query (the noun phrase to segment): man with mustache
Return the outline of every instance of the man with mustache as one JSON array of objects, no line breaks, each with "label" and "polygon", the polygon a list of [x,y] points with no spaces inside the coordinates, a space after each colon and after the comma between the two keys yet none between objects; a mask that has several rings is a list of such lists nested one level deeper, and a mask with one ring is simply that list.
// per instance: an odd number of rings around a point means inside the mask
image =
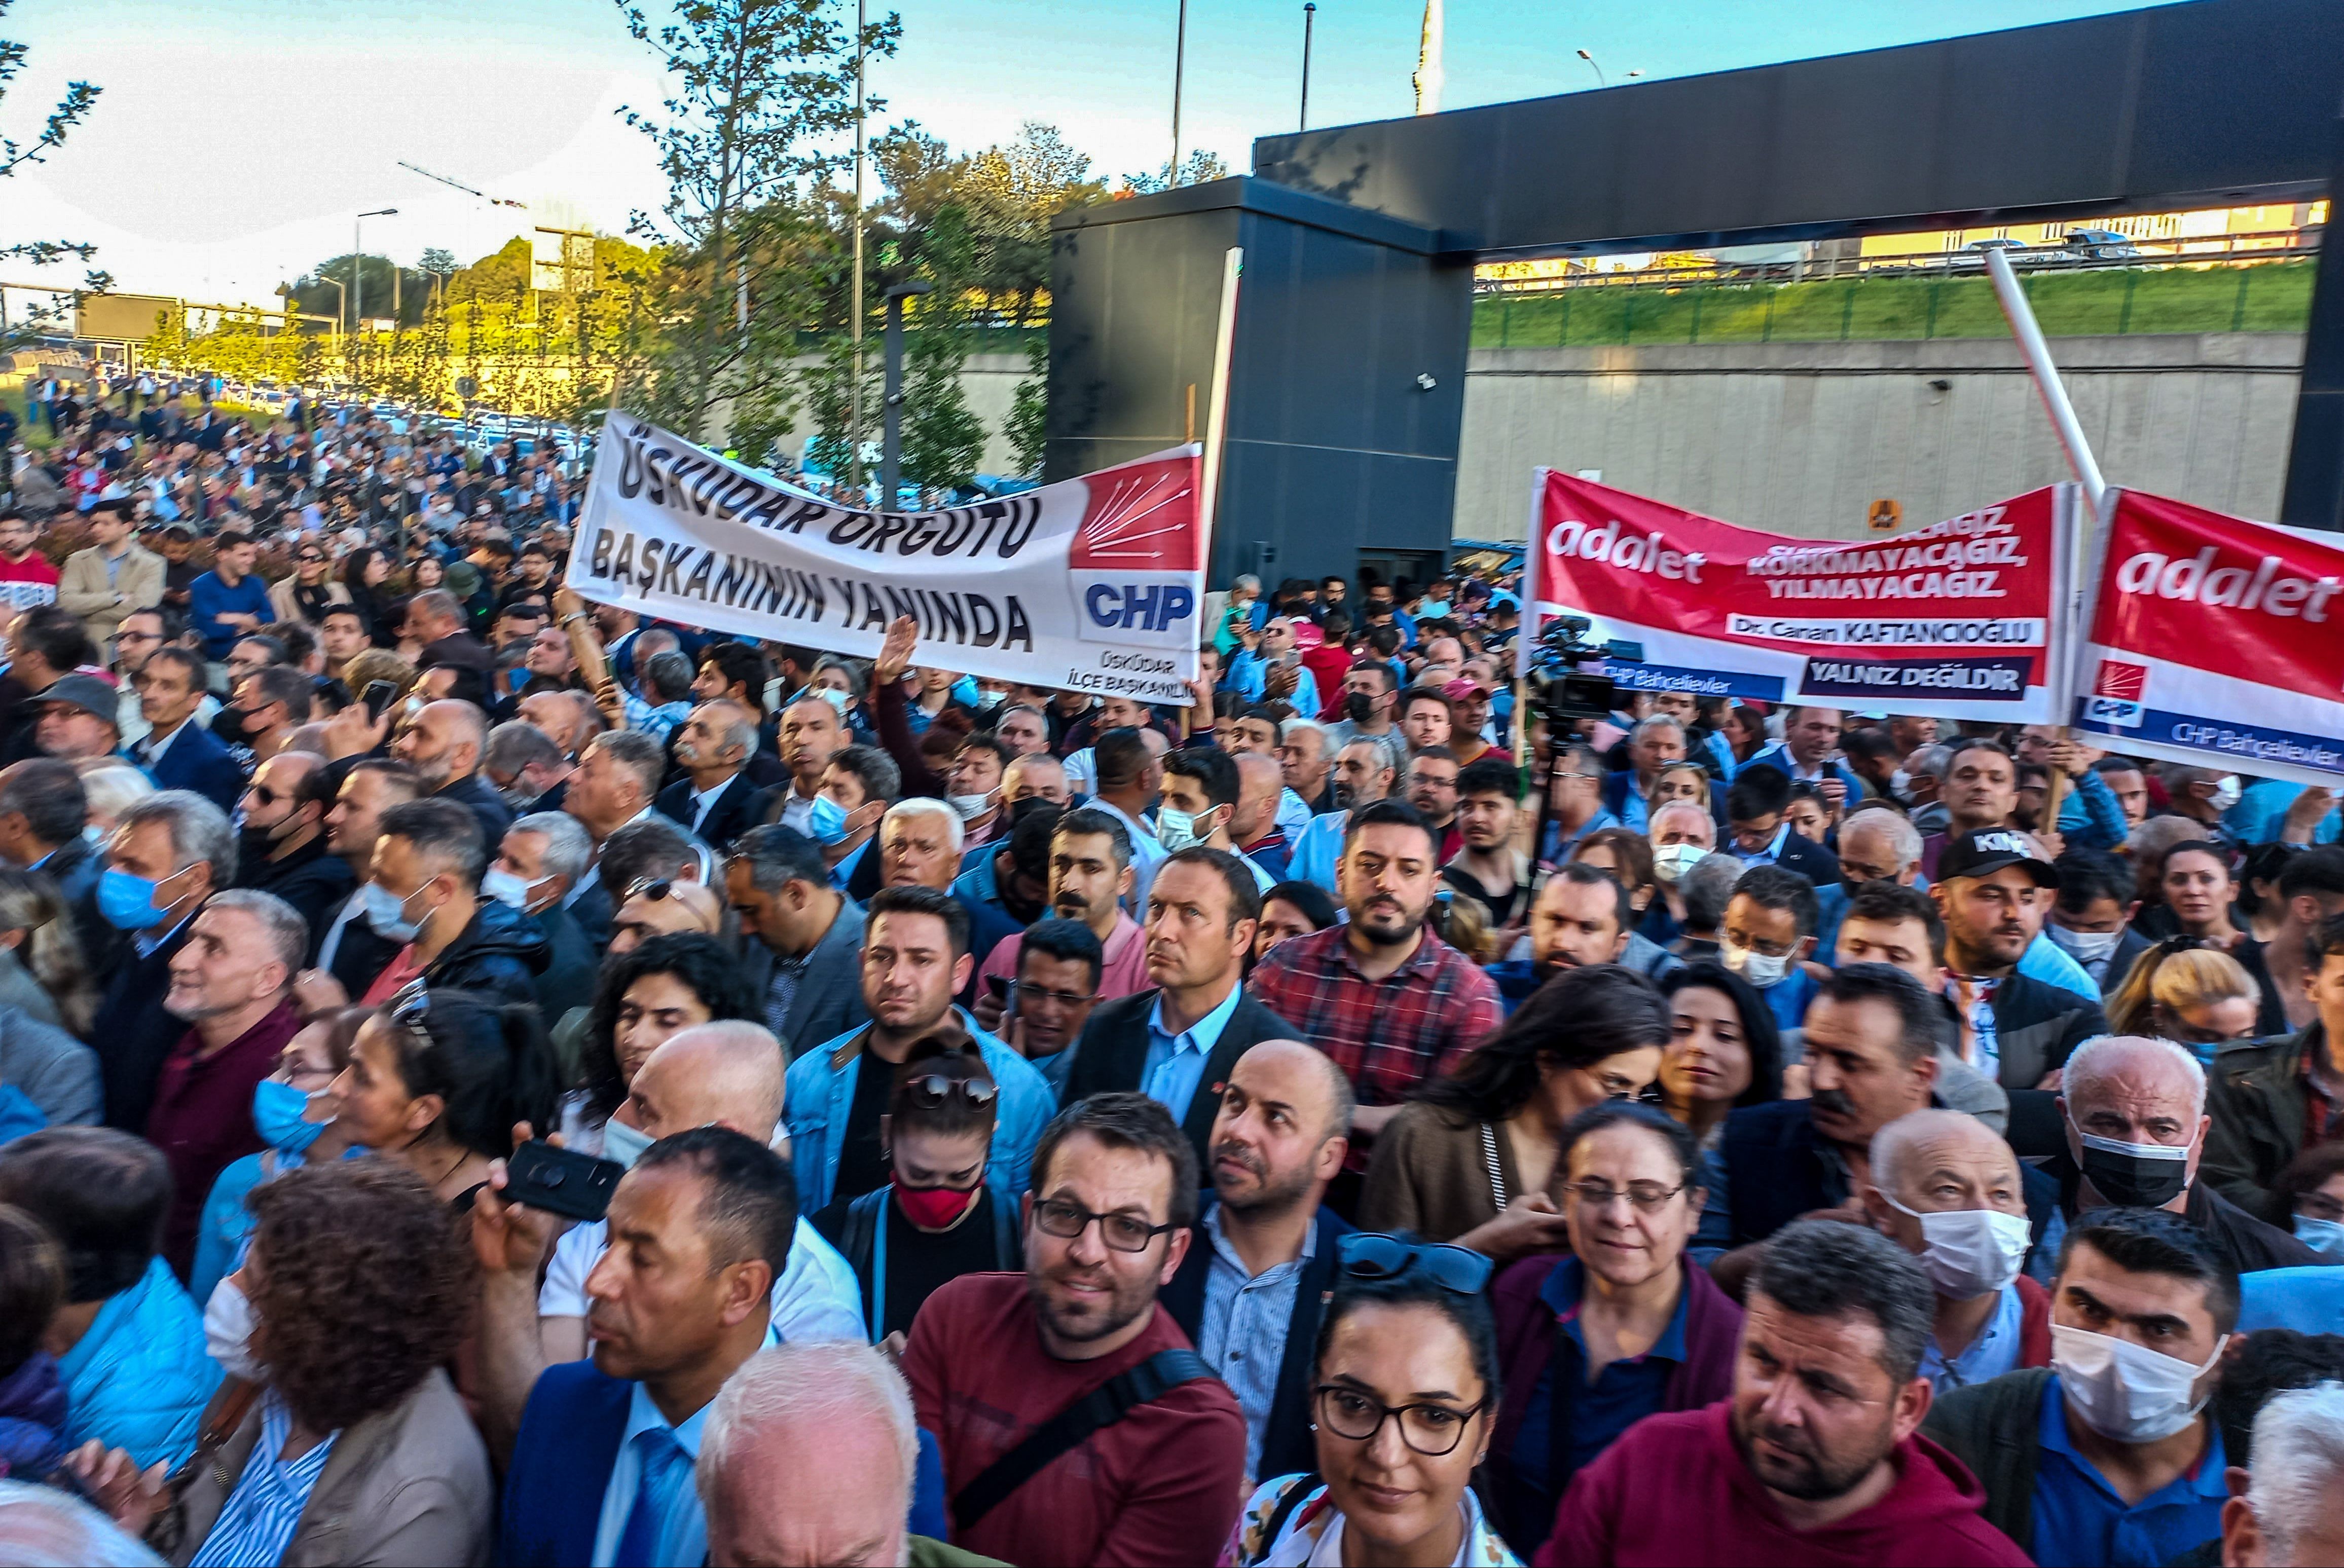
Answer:
[{"label": "man with mustache", "polygon": [[[922,1426],[938,1440],[957,1547],[1008,1562],[1030,1563],[1188,1563],[1212,1561],[1228,1540],[1241,1502],[1247,1427],[1236,1399],[1197,1355],[1157,1294],[1175,1275],[1193,1241],[1198,1175],[1191,1142],[1159,1103],[1140,1093],[1104,1093],[1071,1105],[1052,1121],[1036,1146],[1025,1211],[1026,1274],[969,1273],[941,1286],[921,1308],[901,1361]],[[996,1468],[1012,1452],[1028,1461],[1009,1473]],[[1026,1446],[1047,1427],[1054,1440],[1036,1452]]]},{"label": "man with mustache", "polygon": [[1784,1229],[1766,1248],[1749,1292],[1732,1396],[1704,1409],[1645,1417],[1577,1475],[1535,1563],[1699,1564],[1807,1562],[2018,1565],[2033,1559],[1977,1513],[1986,1493],[1958,1460],[1918,1431],[1932,1404],[1931,1384],[1917,1374],[1935,1298],[1919,1262],[1885,1238],[1855,1225],[1804,1222]]},{"label": "man with mustache", "polygon": [[1248,1476],[1259,1478],[1314,1469],[1317,1463],[1310,1414],[1313,1347],[1335,1268],[1339,1241],[1352,1228],[1321,1202],[1346,1156],[1352,1097],[1349,1081],[1326,1055],[1296,1040],[1270,1040],[1248,1049],[1232,1068],[1212,1126],[1207,1178],[1212,1188],[1194,1243],[1160,1299],[1236,1396],[1248,1423]]},{"label": "man with mustache", "polygon": [[[1124,911],[1120,900],[1130,894],[1135,881],[1132,839],[1116,816],[1084,807],[1066,813],[1052,829],[1049,849],[1048,913],[1056,918],[1080,920],[1098,939],[1102,956],[1096,993],[1100,1001],[1133,995],[1147,988],[1147,944],[1137,922]],[[1005,999],[991,988],[992,979],[1015,980],[1021,972],[1023,933],[999,941],[980,967],[979,975],[988,982],[979,989],[972,1011],[986,1030],[1001,1030],[1005,1010]]]}]

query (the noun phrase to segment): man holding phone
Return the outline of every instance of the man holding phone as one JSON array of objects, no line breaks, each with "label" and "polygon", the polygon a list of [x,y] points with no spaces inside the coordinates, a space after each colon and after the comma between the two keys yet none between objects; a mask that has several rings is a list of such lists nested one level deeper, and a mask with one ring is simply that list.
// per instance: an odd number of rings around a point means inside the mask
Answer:
[{"label": "man holding phone", "polygon": [[1839,749],[1846,716],[1841,709],[1813,707],[1791,707],[1785,713],[1783,739],[1763,749],[1743,764],[1744,768],[1763,764],[1781,769],[1793,782],[1813,782],[1819,785],[1833,811],[1842,812],[1868,795],[1861,779],[1847,767]]},{"label": "man holding phone", "polygon": [[992,974],[979,1009],[1001,1007],[1003,1016],[995,1032],[1040,1070],[1055,1094],[1062,1094],[1069,1061],[1068,1049],[1077,1040],[1101,997],[1102,953],[1096,935],[1082,920],[1054,918],[1039,920],[1024,932],[1014,979]]}]

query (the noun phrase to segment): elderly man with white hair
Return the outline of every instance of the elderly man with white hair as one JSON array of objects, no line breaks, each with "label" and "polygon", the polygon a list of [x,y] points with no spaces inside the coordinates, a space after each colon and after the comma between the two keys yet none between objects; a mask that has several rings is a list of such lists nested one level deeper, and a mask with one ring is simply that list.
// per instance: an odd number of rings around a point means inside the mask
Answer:
[{"label": "elderly man with white hair", "polygon": [[2251,1479],[2245,1496],[2231,1496],[2222,1510],[2221,1562],[2229,1568],[2302,1568],[2344,1563],[2344,1382],[2331,1382],[2275,1394],[2257,1415],[2253,1428]]},{"label": "elderly man with white hair", "polygon": [[[884,887],[926,887],[949,894],[962,869],[965,833],[963,819],[948,804],[932,798],[915,797],[895,802],[882,817],[877,839]],[[1019,933],[1020,926],[999,907],[972,899],[955,899],[969,915],[969,949],[980,965],[998,943]],[[961,997],[964,1006],[973,1002],[975,980],[971,976],[971,990]]]},{"label": "elderly man with white hair", "polygon": [[2163,1209],[2180,1216],[2206,1235],[2211,1250],[2237,1272],[2318,1264],[2323,1261],[2299,1241],[2239,1210],[2198,1176],[2209,1120],[2205,1113],[2206,1073],[2187,1050],[2173,1041],[2137,1036],[2098,1036],[2083,1043],[2067,1060],[2056,1104],[2064,1122],[2067,1159],[2052,1169],[2062,1182],[2062,1209],[2069,1215],[2104,1205]]},{"label": "elderly man with white hair", "polygon": [[708,1522],[709,1563],[716,1568],[774,1564],[910,1564],[921,1568],[985,1564],[995,1562],[913,1532],[915,1509],[944,1523],[935,1500],[921,1493],[942,1490],[931,1438],[916,1427],[914,1405],[902,1374],[877,1351],[857,1343],[786,1345],[762,1352],[737,1369],[716,1397],[703,1428],[694,1474]]}]

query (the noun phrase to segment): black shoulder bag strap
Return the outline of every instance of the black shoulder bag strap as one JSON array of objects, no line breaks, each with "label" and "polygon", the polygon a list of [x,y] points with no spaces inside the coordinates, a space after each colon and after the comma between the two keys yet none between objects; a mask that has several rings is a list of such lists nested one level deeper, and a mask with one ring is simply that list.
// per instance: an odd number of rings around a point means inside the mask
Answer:
[{"label": "black shoulder bag strap", "polygon": [[1192,1350],[1168,1349],[1129,1369],[1079,1399],[1041,1425],[953,1496],[951,1505],[955,1533],[965,1533],[1036,1473],[1097,1432],[1121,1422],[1135,1407],[1159,1400],[1175,1388],[1214,1376],[1204,1359]]}]

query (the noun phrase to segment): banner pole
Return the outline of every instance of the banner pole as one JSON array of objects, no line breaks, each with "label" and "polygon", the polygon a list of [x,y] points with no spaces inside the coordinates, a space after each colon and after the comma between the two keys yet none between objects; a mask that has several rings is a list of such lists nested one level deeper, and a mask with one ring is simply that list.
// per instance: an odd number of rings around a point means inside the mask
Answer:
[{"label": "banner pole", "polygon": [[1242,247],[1233,246],[1225,251],[1212,371],[1213,382],[1207,418],[1198,495],[1199,557],[1207,585],[1212,572],[1211,552],[1217,529],[1217,509],[1222,464],[1238,291],[1244,253]]},{"label": "banner pole", "polygon": [[[2107,487],[2028,301],[2003,249],[1992,246],[1985,251],[1985,261],[1998,300],[2090,508],[2090,534],[2081,526],[2069,528],[2068,559],[2059,563],[2069,588],[2081,582],[2081,555],[2089,537],[2107,528]],[[2065,769],[2050,769],[2042,828],[2056,832],[2068,784]],[[2064,694],[2060,720],[2065,737],[2072,741],[2073,699],[2063,678],[2056,688]],[[2071,613],[2070,638],[2078,633]],[[2055,608],[2061,602],[2055,592]]]},{"label": "banner pole", "polygon": [[1514,758],[1518,769],[1528,767],[1528,674],[1536,631],[1536,609],[1539,589],[1539,564],[1544,551],[1541,532],[1543,498],[1549,468],[1540,465],[1533,471],[1514,654],[1514,702],[1512,730]]}]

